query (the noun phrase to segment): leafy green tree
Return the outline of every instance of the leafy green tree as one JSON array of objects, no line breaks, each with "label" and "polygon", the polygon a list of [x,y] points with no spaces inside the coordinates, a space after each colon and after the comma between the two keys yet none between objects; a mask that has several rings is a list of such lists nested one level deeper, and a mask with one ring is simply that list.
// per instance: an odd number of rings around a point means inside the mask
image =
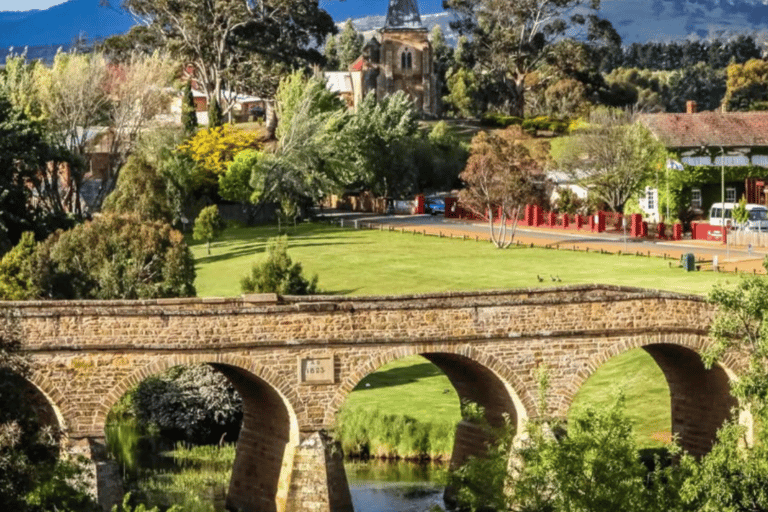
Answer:
[{"label": "leafy green tree", "polygon": [[[722,359],[728,351],[739,350],[747,353],[747,368],[740,373],[739,379],[731,381],[731,390],[734,396],[739,399],[741,407],[747,407],[754,413],[765,412],[768,408],[768,335],[766,334],[768,326],[764,321],[768,312],[768,280],[759,276],[749,276],[741,279],[735,288],[727,289],[718,285],[714,286],[708,296],[708,301],[718,306],[718,313],[710,328],[710,336],[715,342],[704,355],[704,361],[709,366]],[[768,265],[768,260],[763,265]]]},{"label": "leafy green tree", "polygon": [[[507,248],[513,243],[520,211],[525,205],[534,200],[536,187],[534,183],[540,171],[538,163],[532,159],[528,150],[521,142],[526,138],[519,127],[511,127],[498,133],[480,132],[473,138],[466,167],[459,177],[465,183],[465,188],[460,191],[459,198],[462,204],[482,216],[487,216],[491,241],[499,248]],[[494,223],[498,220],[500,228],[496,228]],[[511,227],[507,228],[507,220],[511,221]]]},{"label": "leafy green tree", "polygon": [[155,222],[143,222],[134,216],[103,215],[67,231],[55,233],[37,246],[32,274],[42,298],[63,299],[133,299],[194,296],[195,269],[192,255],[181,234],[166,224]]},{"label": "leafy green tree", "polygon": [[563,140],[557,148],[553,147],[553,157],[557,164],[577,182],[589,189],[594,196],[605,203],[614,211],[622,211],[624,205],[628,199],[637,194],[640,188],[655,170],[661,169],[666,156],[666,149],[645,127],[638,123],[633,123],[631,118],[624,112],[614,110],[600,109],[590,114],[588,124]]},{"label": "leafy green tree", "polygon": [[258,182],[255,186],[251,186],[251,178],[262,178],[262,174],[253,175],[254,171],[259,165],[259,161],[264,158],[264,153],[254,150],[249,149],[239,152],[227,168],[227,172],[219,177],[219,194],[226,200],[243,203],[256,203],[261,199],[257,196],[253,197],[256,190],[260,191],[264,189],[264,183]]},{"label": "leafy green tree", "polygon": [[317,0],[264,0],[256,2],[247,2],[239,0],[214,0],[203,2],[192,0],[125,0],[124,7],[144,20],[153,37],[178,60],[190,64],[191,76],[206,95],[209,106],[218,100],[226,115],[234,104],[223,93],[247,92],[267,97],[273,97],[274,73],[283,69],[280,65],[289,68],[300,68],[310,64],[322,64],[322,56],[317,49],[328,35],[337,32],[331,16],[319,6]]},{"label": "leafy green tree", "polygon": [[339,37],[338,52],[339,53],[340,69],[345,70],[361,55],[364,43],[363,35],[357,32],[352,23],[351,20],[347,20]]},{"label": "leafy green tree", "polygon": [[342,177],[349,183],[355,180],[380,196],[403,197],[413,193],[418,173],[414,162],[413,153],[416,141],[420,138],[417,117],[411,101],[401,90],[378,101],[373,94],[368,94],[353,113],[348,114],[340,123],[340,128],[331,141],[332,152],[343,164],[343,168],[356,170],[356,175],[348,174]]},{"label": "leafy green tree", "polygon": [[714,68],[703,62],[673,71],[669,79],[669,97],[666,103],[670,112],[685,112],[687,100],[696,100],[699,110],[715,110],[720,107],[726,92],[726,73],[724,69]]},{"label": "leafy green tree", "polygon": [[478,91],[478,83],[474,72],[461,66],[460,68],[448,71],[446,77],[446,83],[448,94],[443,97],[443,101],[448,105],[461,117],[466,118],[470,118],[474,117],[478,109],[476,96]]},{"label": "leafy green tree", "polygon": [[258,155],[252,153],[240,160],[234,168],[230,167],[230,172],[244,174],[244,165],[253,165],[248,190],[253,203],[275,202],[303,205],[316,200],[338,187],[346,175],[351,175],[353,171],[333,162],[339,160],[329,139],[331,128],[344,114],[344,109],[338,97],[326,89],[322,82],[314,78],[308,79],[300,72],[295,72],[282,80],[277,95],[277,113],[280,120],[276,133],[277,141],[271,150]]},{"label": "leafy green tree", "polygon": [[223,113],[218,99],[214,99],[208,106],[208,128],[214,128],[221,127],[224,123]]},{"label": "leafy green tree", "polygon": [[340,69],[340,64],[337,39],[334,35],[328,35],[324,48],[325,68],[326,70],[335,71]]},{"label": "leafy green tree", "polygon": [[36,243],[32,232],[24,232],[18,244],[0,259],[0,300],[25,300],[37,297],[39,293],[34,281],[31,268],[34,258]]},{"label": "leafy green tree", "polygon": [[196,106],[193,95],[191,84],[191,82],[187,81],[183,88],[182,105],[182,125],[187,134],[193,134],[196,130],[198,126],[198,122],[196,110]]},{"label": "leafy green tree", "polygon": [[225,226],[223,220],[221,219],[217,205],[212,205],[203,208],[195,221],[193,232],[193,238],[196,240],[202,240],[206,241],[207,247],[207,255],[211,253],[210,248],[211,242],[220,236]]},{"label": "leafy green tree", "polygon": [[448,72],[454,65],[454,51],[452,47],[447,44],[441,26],[436,24],[431,31],[429,38],[432,48],[436,96],[441,99],[449,93],[446,78]]},{"label": "leafy green tree", "polygon": [[175,366],[162,374],[145,379],[131,393],[131,411],[136,417],[141,425],[147,426],[152,425],[168,435],[194,443],[216,443],[225,434],[231,441],[235,440],[239,431],[243,412],[241,398],[227,378],[219,372],[207,365]]},{"label": "leafy green tree", "polygon": [[[538,67],[547,57],[552,44],[563,37],[569,29],[585,25],[587,21],[596,17],[595,13],[599,6],[599,0],[537,0],[533,2],[526,0],[446,0],[443,4],[459,18],[453,27],[472,35],[472,45],[478,68],[478,73],[493,82],[499,95],[494,102],[498,109],[517,116],[523,116],[525,105],[526,75]],[[591,14],[585,16],[585,11]]]},{"label": "leafy green tree", "polygon": [[615,510],[630,512],[658,512],[683,511],[682,503],[676,491],[680,476],[671,470],[660,469],[660,460],[656,461],[657,470],[650,472],[640,459],[631,422],[625,414],[623,398],[619,398],[611,407],[604,410],[585,408],[571,414],[566,430],[560,425],[533,420],[529,422],[524,433],[513,443],[512,429],[508,427],[499,434],[499,441],[489,452],[487,457],[472,459],[453,474],[453,483],[458,489],[459,504],[471,511],[504,510],[519,512],[547,511],[552,512],[609,512]]},{"label": "leafy green tree", "polygon": [[317,289],[317,278],[316,274],[312,279],[306,279],[303,275],[303,270],[300,263],[293,263],[287,252],[287,236],[268,239],[267,245],[267,257],[265,261],[252,267],[250,275],[244,277],[241,281],[241,290],[245,293],[275,293],[283,295],[304,295],[316,293]]}]

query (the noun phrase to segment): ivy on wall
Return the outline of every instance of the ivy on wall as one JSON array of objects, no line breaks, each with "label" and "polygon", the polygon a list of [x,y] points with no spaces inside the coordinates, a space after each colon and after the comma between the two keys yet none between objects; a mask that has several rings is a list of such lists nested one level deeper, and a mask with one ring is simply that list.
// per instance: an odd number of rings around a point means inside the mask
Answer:
[{"label": "ivy on wall", "polygon": [[[672,169],[660,171],[653,181],[645,185],[659,188],[659,198],[658,205],[660,213],[665,214],[667,201],[667,176],[669,181],[669,208],[671,217],[685,219],[690,216],[689,210],[691,197],[691,188],[700,187],[702,191],[702,205],[705,210],[713,203],[720,201],[721,197],[720,187],[722,170],[720,166],[692,166],[686,165],[684,171],[677,171]],[[724,171],[724,180],[726,184],[732,186],[736,183],[737,199],[745,192],[745,179],[750,178],[768,178],[768,168],[752,165],[746,166],[725,166]]]}]

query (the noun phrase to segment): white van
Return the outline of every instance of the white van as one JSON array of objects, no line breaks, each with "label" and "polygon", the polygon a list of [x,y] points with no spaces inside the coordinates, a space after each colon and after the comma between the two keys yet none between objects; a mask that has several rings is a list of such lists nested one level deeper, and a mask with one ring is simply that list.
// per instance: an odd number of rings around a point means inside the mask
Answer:
[{"label": "white van", "polygon": [[[768,207],[757,204],[746,204],[746,208],[749,214],[747,224],[743,227],[747,231],[763,231],[768,232]],[[715,226],[731,225],[737,227],[732,215],[732,211],[739,203],[714,203],[710,210],[709,224]]]}]

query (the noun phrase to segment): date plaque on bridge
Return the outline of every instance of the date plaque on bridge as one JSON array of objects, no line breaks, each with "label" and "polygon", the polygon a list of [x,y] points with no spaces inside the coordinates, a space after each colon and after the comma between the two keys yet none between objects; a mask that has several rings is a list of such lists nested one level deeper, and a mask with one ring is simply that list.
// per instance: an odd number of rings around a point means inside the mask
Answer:
[{"label": "date plaque on bridge", "polygon": [[334,360],[333,356],[327,356],[325,357],[299,358],[299,383],[304,384],[314,385],[321,384],[331,384],[335,383],[334,374]]}]

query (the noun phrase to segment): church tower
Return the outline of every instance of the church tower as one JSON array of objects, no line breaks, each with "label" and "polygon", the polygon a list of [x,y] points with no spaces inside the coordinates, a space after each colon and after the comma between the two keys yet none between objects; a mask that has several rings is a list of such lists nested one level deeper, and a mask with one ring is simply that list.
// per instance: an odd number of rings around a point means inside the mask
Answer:
[{"label": "church tower", "polygon": [[360,98],[374,88],[378,100],[398,91],[404,91],[413,102],[416,109],[427,116],[436,116],[435,81],[432,51],[427,29],[423,26],[416,0],[390,0],[385,25],[380,31],[380,41],[374,38],[367,43],[362,57],[352,65],[351,70],[360,72],[359,84]]}]

